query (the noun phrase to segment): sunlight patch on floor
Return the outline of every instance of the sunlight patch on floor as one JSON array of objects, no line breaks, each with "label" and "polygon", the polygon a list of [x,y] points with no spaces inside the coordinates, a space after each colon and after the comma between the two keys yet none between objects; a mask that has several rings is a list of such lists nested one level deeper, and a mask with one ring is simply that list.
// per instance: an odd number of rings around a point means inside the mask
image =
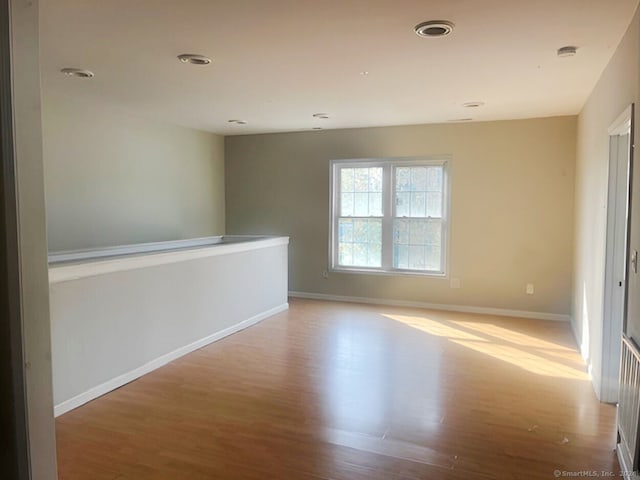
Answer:
[{"label": "sunlight patch on floor", "polygon": [[578,361],[577,354],[573,349],[491,323],[447,320],[439,321],[424,317],[417,316],[390,314],[382,314],[387,318],[434,336],[446,338],[453,343],[515,366],[534,374],[555,377],[588,381],[589,377],[582,364]]}]

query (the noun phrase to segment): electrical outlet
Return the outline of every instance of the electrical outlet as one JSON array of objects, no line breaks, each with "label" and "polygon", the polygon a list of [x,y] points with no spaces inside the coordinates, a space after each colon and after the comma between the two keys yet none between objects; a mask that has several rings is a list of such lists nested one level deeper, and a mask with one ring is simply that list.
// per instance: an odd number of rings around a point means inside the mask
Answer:
[{"label": "electrical outlet", "polygon": [[531,295],[535,294],[534,293],[534,284],[530,283],[529,282],[526,286],[526,294]]},{"label": "electrical outlet", "polygon": [[322,277],[325,279],[328,279],[329,275],[328,271],[326,270],[325,269],[322,273]]},{"label": "electrical outlet", "polygon": [[461,288],[461,283],[459,278],[452,278],[450,281],[450,288],[454,289],[458,289]]}]

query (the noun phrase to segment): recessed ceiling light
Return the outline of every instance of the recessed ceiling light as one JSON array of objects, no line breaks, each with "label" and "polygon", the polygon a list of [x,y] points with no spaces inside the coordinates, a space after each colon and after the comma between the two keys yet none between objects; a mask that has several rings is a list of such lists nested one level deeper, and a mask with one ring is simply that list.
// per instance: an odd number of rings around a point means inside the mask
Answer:
[{"label": "recessed ceiling light", "polygon": [[228,123],[231,123],[239,125],[244,125],[248,124],[248,122],[244,120],[232,119],[233,120],[228,120]]},{"label": "recessed ceiling light", "polygon": [[90,78],[94,77],[94,73],[88,70],[76,68],[72,68],[66,67],[68,68],[63,68],[59,71],[64,74],[68,76],[76,77],[81,78]]},{"label": "recessed ceiling light", "polygon": [[328,119],[330,118],[328,114],[326,113],[317,113],[312,115],[315,118],[324,119]]},{"label": "recessed ceiling light", "polygon": [[434,20],[432,21],[428,21],[418,24],[414,29],[416,34],[422,37],[427,37],[431,38],[436,37],[442,37],[448,35],[453,31],[454,25],[452,22],[441,20]]},{"label": "recessed ceiling light", "polygon": [[485,105],[484,102],[478,101],[475,101],[471,102],[467,102],[463,104],[464,107],[469,108],[476,108],[481,107]]},{"label": "recessed ceiling light", "polygon": [[196,65],[208,65],[212,63],[211,59],[202,55],[194,54],[182,54],[177,57],[181,62]]},{"label": "recessed ceiling light", "polygon": [[571,46],[565,46],[558,49],[557,52],[558,57],[568,57],[575,56],[577,52],[578,48],[579,47]]}]

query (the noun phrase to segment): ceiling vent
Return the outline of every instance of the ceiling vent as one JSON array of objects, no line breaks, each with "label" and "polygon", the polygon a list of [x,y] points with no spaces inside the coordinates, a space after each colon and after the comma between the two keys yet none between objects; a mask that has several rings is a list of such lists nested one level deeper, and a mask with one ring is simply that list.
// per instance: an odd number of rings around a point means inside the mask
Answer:
[{"label": "ceiling vent", "polygon": [[571,57],[576,55],[577,53],[578,48],[574,46],[565,46],[558,49],[557,52],[558,57]]},{"label": "ceiling vent", "polygon": [[418,24],[414,29],[416,34],[422,37],[426,37],[430,38],[447,36],[453,31],[454,25],[452,22],[440,20],[435,20],[433,21],[428,21]]},{"label": "ceiling vent", "polygon": [[94,73],[88,70],[76,68],[72,68],[69,67],[61,69],[61,73],[62,73],[68,76],[76,77],[81,78],[90,78],[94,77]]},{"label": "ceiling vent", "polygon": [[194,54],[182,54],[177,57],[181,62],[196,65],[208,65],[212,63],[211,59],[202,55]]}]

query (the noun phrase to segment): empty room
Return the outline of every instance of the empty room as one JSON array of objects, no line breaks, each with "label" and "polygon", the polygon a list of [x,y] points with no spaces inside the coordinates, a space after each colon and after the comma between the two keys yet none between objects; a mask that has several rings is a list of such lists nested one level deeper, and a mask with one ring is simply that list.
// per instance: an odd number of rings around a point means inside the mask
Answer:
[{"label": "empty room", "polygon": [[585,476],[633,478],[640,467],[640,169],[634,167],[635,106],[640,94],[640,13],[637,0],[340,0],[108,0],[8,0],[3,2],[0,107],[3,171],[2,301],[6,320],[2,332],[3,441],[7,478],[44,480],[267,479],[307,480],[542,479]]}]

